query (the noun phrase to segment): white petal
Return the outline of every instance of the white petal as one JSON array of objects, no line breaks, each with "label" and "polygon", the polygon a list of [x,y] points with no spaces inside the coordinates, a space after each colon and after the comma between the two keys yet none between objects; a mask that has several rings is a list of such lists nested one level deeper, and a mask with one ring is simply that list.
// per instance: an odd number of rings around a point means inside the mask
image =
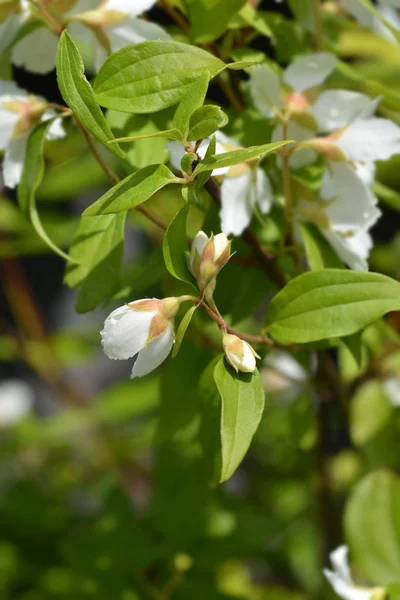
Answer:
[{"label": "white petal", "polygon": [[[46,139],[50,140],[54,140],[59,139],[65,137],[66,133],[63,127],[63,119],[59,118],[54,120],[50,126],[47,134]],[[47,118],[50,118],[55,115],[50,115],[47,110],[45,114],[43,120],[47,120]]]},{"label": "white petal", "polygon": [[267,354],[264,363],[267,366],[277,371],[282,375],[294,381],[305,383],[308,377],[306,370],[302,366],[292,355],[287,352],[274,350]]},{"label": "white petal", "polygon": [[255,196],[252,187],[250,177],[250,168],[245,173],[237,177],[225,177],[221,187],[221,209],[220,213],[221,221],[221,229],[227,235],[232,234],[236,236],[240,235],[249,224],[251,219],[255,200]]},{"label": "white petal", "polygon": [[273,195],[272,188],[269,179],[261,168],[257,168],[255,172],[255,201],[263,215],[269,212],[271,208],[273,200]]},{"label": "white petal", "polygon": [[360,271],[368,271],[368,266],[367,258],[372,245],[372,240],[369,234],[362,230],[356,231],[350,236],[339,227],[332,230],[326,229],[321,229],[321,232],[335,251],[339,257],[350,269]]},{"label": "white petal", "polygon": [[[291,168],[296,169],[302,168],[302,167],[315,161],[317,157],[316,153],[311,148],[303,148],[291,154],[289,161]],[[287,133],[287,138],[298,142],[306,140],[314,137],[314,133],[310,130],[302,126],[293,120],[289,122]],[[283,139],[283,129],[282,125],[277,125],[273,131],[271,141],[279,141]]]},{"label": "white petal", "polygon": [[55,59],[58,41],[57,37],[52,31],[42,26],[26,36],[12,48],[11,55],[12,63],[20,67],[23,67],[29,71],[42,74],[47,73],[55,68]]},{"label": "white petal", "polygon": [[227,237],[224,233],[220,233],[216,235],[215,235],[213,240],[214,244],[214,260],[217,260],[226,249],[229,243],[229,241]]},{"label": "white petal", "polygon": [[143,349],[148,338],[152,319],[157,313],[156,311],[134,310],[126,306],[122,306],[113,311],[107,318],[104,323],[104,328],[101,332],[102,340],[102,344],[105,354],[112,359],[127,359],[133,356]]},{"label": "white petal", "polygon": [[27,134],[11,139],[6,148],[3,163],[3,177],[5,185],[10,188],[16,187],[19,183],[22,173],[25,159],[27,142],[29,131]]},{"label": "white petal", "polygon": [[280,79],[277,74],[267,67],[259,65],[255,67],[251,70],[249,83],[250,87],[250,92],[255,106],[262,115],[268,118],[272,117],[274,114],[273,107],[281,108],[283,104],[281,97],[281,86]]},{"label": "white petal", "polygon": [[343,0],[342,4],[345,9],[364,27],[369,28],[373,28],[375,21],[374,16],[370,10],[363,5],[361,3],[359,0]]},{"label": "white petal", "polygon": [[172,325],[170,325],[165,332],[150,343],[144,349],[140,351],[132,370],[131,378],[140,377],[146,375],[157,368],[168,356],[174,344],[175,338]]},{"label": "white petal", "polygon": [[366,184],[359,178],[354,170],[348,165],[344,163],[331,163],[331,173],[336,191],[335,200],[327,207],[325,211],[333,227],[354,228],[369,228],[375,223],[381,214],[377,206],[377,198]]},{"label": "white petal", "polygon": [[106,10],[113,10],[129,14],[134,17],[138,16],[144,12],[149,10],[155,5],[157,0],[108,0],[106,4],[103,9]]},{"label": "white petal", "polygon": [[391,376],[384,380],[383,385],[384,391],[392,406],[396,407],[400,407],[400,377],[395,376]]},{"label": "white petal", "polygon": [[[389,7],[398,8],[400,8],[400,0],[381,0],[381,4],[383,4]],[[384,8],[383,6],[382,8]]]},{"label": "white petal", "polygon": [[203,231],[199,231],[194,238],[191,246],[191,250],[189,262],[190,262],[190,267],[192,267],[195,257],[196,249],[201,258],[204,247],[210,239]]},{"label": "white petal", "polygon": [[358,162],[370,162],[378,160],[385,160],[396,154],[400,153],[400,127],[391,121],[386,119],[376,118],[371,118],[356,121],[348,126],[337,142],[338,147],[343,151],[348,160]]},{"label": "white petal", "polygon": [[330,554],[330,559],[334,570],[332,571],[324,568],[324,574],[337,594],[344,600],[371,600],[373,595],[374,591],[364,590],[355,587],[353,580],[352,580],[348,564],[348,547],[343,545]]},{"label": "white petal", "polygon": [[34,397],[33,391],[29,385],[22,381],[15,379],[10,379],[0,383],[0,426],[6,426],[15,424],[23,418],[32,408]]},{"label": "white petal", "polygon": [[169,160],[172,166],[177,170],[181,170],[181,161],[185,153],[185,149],[180,143],[175,141],[171,141],[166,143],[166,148],[169,153]]},{"label": "white petal", "polygon": [[286,83],[292,87],[295,91],[300,92],[320,84],[331,74],[337,62],[337,57],[329,53],[322,52],[318,53],[312,53],[298,58],[285,70],[283,78]]},{"label": "white petal", "polygon": [[344,90],[329,90],[321,93],[317,101],[312,108],[311,111],[316,119],[320,132],[331,132],[348,124],[358,118],[366,118],[371,116],[375,110],[380,98],[372,100],[366,95],[356,92]]},{"label": "white petal", "polygon": [[112,27],[108,28],[112,52],[115,52],[120,49],[129,44],[136,44],[147,40],[162,39],[170,39],[170,35],[162,28],[158,25],[145,20],[132,17],[130,17]]},{"label": "white petal", "polygon": [[14,130],[15,126],[21,116],[1,107],[1,96],[0,98],[0,151],[6,148]]},{"label": "white petal", "polygon": [[357,175],[368,187],[372,187],[375,179],[375,173],[376,169],[375,165],[372,161],[371,163],[354,163],[354,167]]}]

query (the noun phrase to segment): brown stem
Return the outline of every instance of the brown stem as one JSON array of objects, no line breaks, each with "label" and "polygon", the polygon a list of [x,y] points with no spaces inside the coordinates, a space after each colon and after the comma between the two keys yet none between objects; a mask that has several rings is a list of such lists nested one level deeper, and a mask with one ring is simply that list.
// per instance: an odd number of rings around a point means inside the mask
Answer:
[{"label": "brown stem", "polygon": [[63,32],[63,28],[54,18],[47,10],[42,0],[39,0],[39,2],[35,4],[39,10],[41,14],[50,27],[59,38]]},{"label": "brown stem", "polygon": [[[262,245],[254,231],[249,226],[242,234],[242,238],[251,249],[255,258],[260,266],[271,279],[278,287],[283,287],[286,283],[284,276],[275,263],[275,256],[271,255]],[[220,187],[216,182],[214,178],[210,177],[204,187],[219,207],[221,204],[221,191]]]},{"label": "brown stem", "polygon": [[181,27],[183,31],[188,32],[190,29],[190,24],[186,20],[182,14],[169,4],[168,0],[160,0],[160,3],[163,8],[177,24]]}]

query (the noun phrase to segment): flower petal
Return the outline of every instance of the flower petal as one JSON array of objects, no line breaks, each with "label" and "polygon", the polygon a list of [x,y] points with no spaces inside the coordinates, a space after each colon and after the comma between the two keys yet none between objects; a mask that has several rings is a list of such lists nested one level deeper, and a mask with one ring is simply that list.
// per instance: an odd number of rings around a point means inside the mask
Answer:
[{"label": "flower petal", "polygon": [[34,397],[33,392],[30,386],[22,380],[14,379],[10,379],[0,383],[0,426],[6,426],[15,424],[21,420],[32,408]]},{"label": "flower petal", "polygon": [[345,155],[348,160],[358,162],[372,162],[378,160],[385,160],[396,154],[400,153],[400,127],[388,119],[376,118],[369,118],[355,121],[346,128],[336,144]]},{"label": "flower petal", "polygon": [[386,396],[394,407],[400,407],[400,376],[390,376],[384,380],[383,385],[384,391]]},{"label": "flower petal", "polygon": [[372,245],[372,239],[368,232],[363,230],[356,230],[351,234],[339,227],[337,227],[331,230],[327,229],[321,229],[321,232],[335,251],[339,257],[350,269],[360,271],[368,271],[368,265],[367,259]]},{"label": "flower petal", "polygon": [[255,106],[260,113],[267,118],[271,118],[274,114],[273,107],[281,108],[283,104],[281,96],[281,85],[279,76],[266,66],[258,65],[251,70],[249,83],[250,85],[250,92]]},{"label": "flower petal", "polygon": [[221,187],[221,209],[220,214],[222,231],[227,235],[232,234],[236,236],[240,235],[249,224],[251,219],[256,197],[252,188],[250,177],[250,169],[241,175],[236,177],[225,177]]},{"label": "flower petal", "polygon": [[22,174],[26,152],[27,141],[29,132],[16,138],[12,138],[9,142],[6,148],[3,163],[3,177],[6,187],[15,188],[19,183]]},{"label": "flower petal", "polygon": [[320,84],[329,76],[335,67],[338,59],[332,54],[323,52],[313,53],[295,59],[284,72],[283,80],[296,91],[300,92]]},{"label": "flower petal", "polygon": [[345,546],[341,546],[329,555],[334,569],[335,570],[324,569],[324,574],[335,591],[343,600],[371,600],[375,590],[363,590],[355,586],[352,580],[347,560],[348,548]]},{"label": "flower petal", "polygon": [[270,211],[274,197],[270,181],[269,179],[262,169],[258,168],[255,171],[255,202],[258,206],[262,214],[266,214]]},{"label": "flower petal", "polygon": [[168,356],[172,349],[175,339],[172,323],[165,331],[165,332],[156,338],[140,351],[132,370],[131,378],[140,377],[146,375],[157,368]]},{"label": "flower petal", "polygon": [[145,20],[132,17],[130,17],[108,29],[112,51],[115,52],[129,44],[136,44],[147,40],[162,39],[170,39],[170,35],[162,28],[158,25]]},{"label": "flower petal", "polygon": [[8,110],[1,107],[1,96],[0,98],[0,150],[5,149],[8,144],[14,130],[14,128],[20,117],[20,115],[13,113]]},{"label": "flower petal", "polygon": [[55,68],[55,59],[58,41],[57,36],[51,31],[44,27],[40,27],[26,36],[13,47],[11,53],[11,57],[12,63],[20,67],[23,67],[29,71],[42,74],[47,73]]},{"label": "flower petal", "polygon": [[[59,139],[65,137],[66,133],[63,127],[63,119],[57,117],[52,123],[49,128],[48,132],[45,138],[49,140],[54,140]],[[55,116],[55,114],[50,112],[51,111],[46,111],[44,115],[44,121]]]},{"label": "flower petal", "polygon": [[112,359],[127,359],[132,357],[144,348],[149,335],[151,321],[158,311],[135,310],[125,305],[114,310],[107,318],[104,323],[104,328],[101,332],[102,344],[105,354]]},{"label": "flower petal", "polygon": [[321,93],[317,101],[313,106],[311,111],[315,118],[321,132],[330,132],[345,126],[358,118],[368,118],[373,114],[381,98],[372,99],[365,95],[360,93],[346,90],[329,90]]},{"label": "flower petal", "polygon": [[209,238],[203,231],[199,231],[196,235],[192,242],[189,262],[191,269],[195,259],[196,249],[200,258],[202,255],[203,250],[209,239]]},{"label": "flower petal", "polygon": [[155,5],[157,0],[108,0],[106,4],[104,5],[103,10],[113,10],[130,14],[133,18],[151,9]]}]

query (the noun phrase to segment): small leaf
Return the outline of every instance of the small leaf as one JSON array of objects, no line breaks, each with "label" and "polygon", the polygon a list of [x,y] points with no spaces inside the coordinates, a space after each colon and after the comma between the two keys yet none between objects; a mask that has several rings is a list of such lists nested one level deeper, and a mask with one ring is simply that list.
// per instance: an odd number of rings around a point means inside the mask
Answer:
[{"label": "small leaf", "polygon": [[286,140],[258,146],[251,146],[251,147],[205,157],[204,160],[199,163],[194,171],[194,175],[207,171],[211,171],[218,168],[228,167],[265,156],[288,144],[293,142],[289,140]]},{"label": "small leaf", "polygon": [[272,300],[267,312],[268,332],[277,342],[285,344],[314,342],[320,340],[351,335],[363,329],[388,312],[400,309],[400,283],[386,276],[375,273],[350,271],[338,269],[324,269],[303,274],[290,281]]},{"label": "small leaf", "polygon": [[326,268],[345,268],[343,263],[338,257],[332,248],[315,226],[309,223],[300,223],[300,229],[304,244],[307,259],[310,269],[314,271]]},{"label": "small leaf", "polygon": [[229,3],[224,0],[214,0],[211,2],[207,0],[186,0],[187,9],[188,9],[191,26],[190,34],[193,40],[197,43],[206,43],[214,40],[221,36],[226,31],[228,23],[231,19],[245,4],[246,0],[229,0]]},{"label": "small leaf", "polygon": [[94,203],[84,211],[83,215],[88,216],[116,213],[129,210],[139,205],[147,200],[157,191],[169,184],[186,183],[183,179],[178,178],[164,165],[149,165],[130,175],[113,187]]},{"label": "small leaf", "polygon": [[222,356],[214,370],[214,379],[222,400],[221,427],[222,461],[221,482],[228,480],[234,473],[244,457],[249,447],[254,434],[257,429],[261,419],[264,407],[264,391],[260,375],[257,369],[253,374],[235,373]]},{"label": "small leaf", "polygon": [[[101,142],[106,146],[108,141],[114,140],[114,136],[106,121],[97,101],[96,97],[91,86],[84,75],[84,65],[78,49],[68,32],[64,31],[61,36],[58,46],[56,63],[57,67],[57,78],[60,91],[64,100],[84,127],[91,133]],[[114,143],[113,145],[107,146],[112,152],[122,159],[124,155],[118,145]]]},{"label": "small leaf", "polygon": [[131,143],[139,140],[151,138],[163,138],[172,139],[177,141],[181,141],[182,137],[180,131],[174,128],[167,130],[144,134],[140,135],[117,138],[108,142],[109,145],[117,142],[120,143]]},{"label": "small leaf", "polygon": [[187,203],[175,216],[171,222],[165,234],[163,245],[163,251],[165,263],[168,270],[174,277],[195,286],[194,279],[189,270],[187,263],[186,253],[188,250],[186,235],[186,222],[189,209],[189,205]]},{"label": "small leaf", "polygon": [[272,31],[265,17],[265,13],[261,13],[257,10],[254,9],[252,5],[248,1],[245,5],[240,12],[240,16],[246,23],[252,27],[259,33],[267,37],[273,37]]},{"label": "small leaf", "polygon": [[186,140],[189,129],[189,124],[193,113],[203,105],[206,95],[210,78],[209,71],[204,71],[189,87],[187,92],[181,101],[175,113],[173,122],[175,127],[181,132],[183,140]]},{"label": "small leaf", "polygon": [[78,266],[74,265],[68,267],[66,272],[65,279],[66,284],[73,288],[80,287],[76,303],[77,312],[83,313],[95,309],[102,300],[112,293],[115,286],[119,280],[123,251],[124,228],[126,213],[120,214],[81,218],[70,250],[70,256],[74,259],[79,259],[80,263]]},{"label": "small leaf", "polygon": [[363,350],[361,338],[361,331],[356,333],[342,338],[342,342],[346,347],[351,354],[355,361],[358,367],[361,367],[362,362],[363,358],[363,354],[362,350]]},{"label": "small leaf", "polygon": [[373,584],[381,586],[400,581],[400,480],[398,476],[387,470],[380,470],[367,475],[354,489],[346,507],[344,521],[346,536],[354,559],[366,579]]},{"label": "small leaf", "polygon": [[54,244],[47,234],[43,227],[38,214],[35,197],[36,191],[42,181],[44,170],[44,164],[43,151],[46,135],[54,119],[50,119],[41,123],[34,128],[28,139],[24,164],[20,182],[18,188],[18,202],[23,213],[32,225],[39,236],[52,250],[67,261],[77,263],[78,261],[70,257]]},{"label": "small leaf", "polygon": [[204,139],[214,134],[216,130],[224,127],[228,122],[228,117],[218,106],[212,105],[206,105],[195,110],[190,119],[189,130],[187,137],[187,141],[195,141]]},{"label": "small leaf", "polygon": [[95,81],[94,87],[99,103],[103,106],[124,112],[145,113],[154,113],[177,103],[183,98],[194,81],[207,70],[212,78],[225,69],[225,63],[211,54],[199,48],[174,41],[163,41],[154,40],[136,44],[128,45],[111,55],[102,66]]},{"label": "small leaf", "polygon": [[176,356],[179,351],[181,345],[185,334],[194,313],[198,306],[199,305],[194,305],[188,310],[184,316],[181,321],[176,335],[176,339],[175,344],[173,348],[172,355],[172,359]]}]

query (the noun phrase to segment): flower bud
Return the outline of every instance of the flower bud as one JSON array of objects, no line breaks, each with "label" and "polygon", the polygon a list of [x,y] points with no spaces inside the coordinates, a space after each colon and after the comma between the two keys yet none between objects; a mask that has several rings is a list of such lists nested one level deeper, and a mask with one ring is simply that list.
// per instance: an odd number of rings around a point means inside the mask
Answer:
[{"label": "flower bud", "polygon": [[191,271],[195,277],[201,291],[204,291],[205,287],[215,278],[220,270],[228,261],[230,257],[230,250],[231,242],[223,232],[215,236],[208,237],[204,232],[200,231],[193,240],[189,262]]},{"label": "flower bud", "polygon": [[242,340],[237,336],[232,334],[224,333],[222,341],[226,358],[230,365],[234,368],[236,372],[240,371],[246,373],[251,373],[255,371],[256,367],[256,357],[260,358],[250,345],[246,342]]}]

